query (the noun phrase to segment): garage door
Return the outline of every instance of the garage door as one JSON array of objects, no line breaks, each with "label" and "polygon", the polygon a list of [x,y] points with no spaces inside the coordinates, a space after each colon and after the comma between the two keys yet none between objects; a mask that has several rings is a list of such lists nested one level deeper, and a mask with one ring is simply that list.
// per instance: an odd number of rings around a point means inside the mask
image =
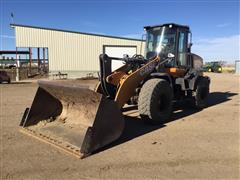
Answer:
[{"label": "garage door", "polygon": [[[115,45],[117,46],[111,45],[104,45],[103,48],[103,53],[104,53],[111,57],[117,57],[122,58],[124,54],[128,54],[129,56],[130,57],[137,53],[137,47],[135,46],[119,46]],[[112,70],[115,70],[123,65],[123,62],[121,61],[113,60],[112,63]]]}]

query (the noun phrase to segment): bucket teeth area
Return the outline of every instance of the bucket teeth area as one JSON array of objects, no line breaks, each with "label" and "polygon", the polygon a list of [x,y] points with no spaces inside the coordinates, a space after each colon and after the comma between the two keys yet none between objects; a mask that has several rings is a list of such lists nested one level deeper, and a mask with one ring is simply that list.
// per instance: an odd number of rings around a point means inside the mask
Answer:
[{"label": "bucket teeth area", "polygon": [[54,146],[59,149],[64,150],[64,151],[73,155],[79,158],[83,158],[84,156],[84,154],[80,152],[80,148],[64,141],[59,140],[61,139],[54,138],[46,134],[43,134],[30,128],[21,128],[20,132],[21,131],[23,133],[33,137],[39,140]]}]

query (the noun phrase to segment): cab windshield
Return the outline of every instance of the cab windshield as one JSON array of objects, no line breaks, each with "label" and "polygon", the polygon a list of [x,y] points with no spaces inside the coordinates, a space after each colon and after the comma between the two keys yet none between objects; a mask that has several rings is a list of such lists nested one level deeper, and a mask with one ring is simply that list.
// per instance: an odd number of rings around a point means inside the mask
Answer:
[{"label": "cab windshield", "polygon": [[161,27],[158,27],[147,30],[146,49],[146,58],[148,59],[158,54],[162,57],[167,57],[168,53],[170,53],[175,54],[176,30],[175,32],[174,28],[170,28],[165,26]]}]

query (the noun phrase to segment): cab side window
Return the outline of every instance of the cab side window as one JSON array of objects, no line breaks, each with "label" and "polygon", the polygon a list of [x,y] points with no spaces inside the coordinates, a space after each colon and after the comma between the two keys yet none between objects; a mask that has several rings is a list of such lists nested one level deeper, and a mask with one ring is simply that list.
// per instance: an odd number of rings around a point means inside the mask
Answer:
[{"label": "cab side window", "polygon": [[180,30],[179,35],[179,37],[178,42],[179,40],[178,47],[178,64],[181,66],[186,66],[187,64],[187,33],[185,32],[181,32]]}]

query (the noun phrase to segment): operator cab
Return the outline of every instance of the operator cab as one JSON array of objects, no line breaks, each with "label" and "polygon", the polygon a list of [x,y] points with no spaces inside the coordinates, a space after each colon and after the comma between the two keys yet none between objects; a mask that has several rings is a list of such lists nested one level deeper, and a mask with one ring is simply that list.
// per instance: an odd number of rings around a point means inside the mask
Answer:
[{"label": "operator cab", "polygon": [[165,58],[169,57],[169,55],[173,54],[174,56],[173,60],[166,65],[172,67],[177,67],[181,66],[185,67],[187,66],[191,66],[192,63],[190,62],[188,54],[190,54],[191,50],[190,49],[192,44],[191,41],[191,33],[189,27],[187,26],[171,23],[169,24],[165,24],[153,26],[147,26],[143,28],[146,30],[146,37],[145,58],[149,59],[157,55],[159,55],[161,59],[165,59]]}]

